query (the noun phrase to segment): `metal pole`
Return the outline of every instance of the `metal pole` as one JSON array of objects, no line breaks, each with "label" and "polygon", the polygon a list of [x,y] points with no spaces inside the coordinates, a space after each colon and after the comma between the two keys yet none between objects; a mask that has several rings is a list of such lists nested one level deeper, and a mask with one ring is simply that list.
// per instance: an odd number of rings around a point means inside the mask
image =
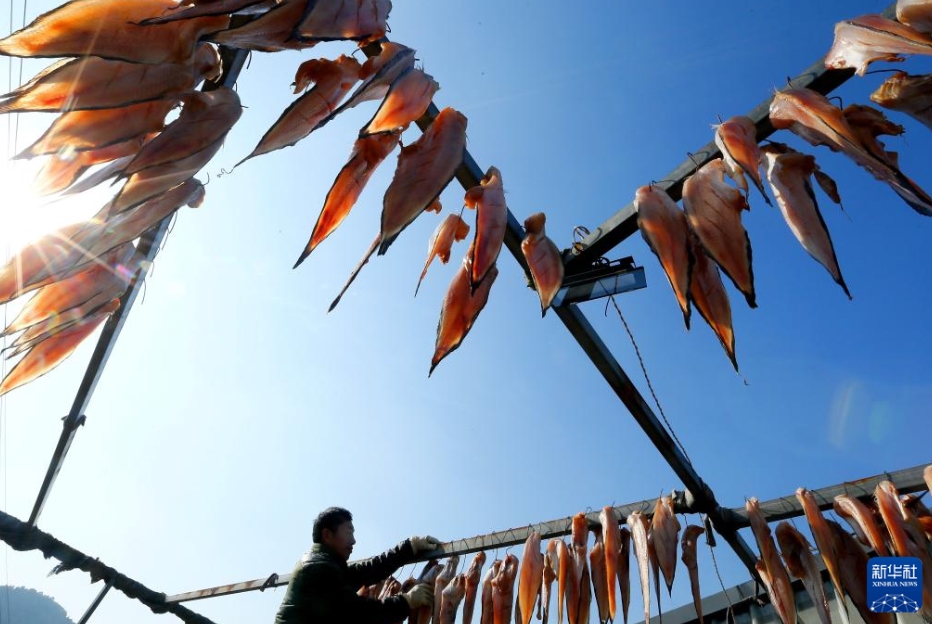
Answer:
[{"label": "metal pole", "polygon": [[[539,531],[543,538],[570,535],[572,516],[443,543],[439,549],[418,558],[417,561],[507,547],[522,544],[533,531]],[[902,495],[927,489],[923,476],[924,465],[811,490],[821,510],[831,509],[835,495],[847,494],[863,499],[870,499],[877,484],[885,480],[891,481]],[[287,585],[291,577],[291,573],[278,575],[178,594],[166,597],[166,603],[183,602]],[[760,509],[768,523],[802,515],[803,511],[795,496],[791,495],[760,502]],[[750,525],[744,506],[735,508],[720,508],[720,524],[725,524],[736,530]],[[651,516],[655,500],[644,500],[619,506],[613,507],[622,524],[631,512],[638,510]],[[689,502],[692,492],[675,498],[676,513],[699,513],[696,505]],[[586,515],[590,527],[599,525],[598,512],[592,512]]]},{"label": "metal pole", "polygon": [[78,622],[76,624],[86,624],[112,586],[112,582],[108,581],[101,590],[98,595]]},{"label": "metal pole", "polygon": [[[151,262],[157,254],[172,217],[168,217],[143,235],[137,248],[137,253],[144,255],[146,261],[121,298],[119,308],[106,322],[76,395],[70,413],[64,418],[63,430],[54,452],[28,521],[29,527],[34,527],[43,510],[49,494],[61,468],[78,428],[86,421],[85,411],[117,339],[148,272]],[[209,91],[222,86],[233,86],[247,56],[246,51],[221,48],[224,72],[218,83],[206,82],[201,90]]]}]

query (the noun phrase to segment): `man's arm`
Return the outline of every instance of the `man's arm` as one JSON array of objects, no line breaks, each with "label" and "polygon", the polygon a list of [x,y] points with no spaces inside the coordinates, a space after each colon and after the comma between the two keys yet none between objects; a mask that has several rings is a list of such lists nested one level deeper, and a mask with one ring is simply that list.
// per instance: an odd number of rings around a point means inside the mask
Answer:
[{"label": "man's arm", "polygon": [[385,579],[400,567],[412,561],[414,557],[414,551],[409,540],[406,539],[393,548],[377,556],[357,562],[348,565],[347,578],[351,586],[358,587],[377,583]]},{"label": "man's arm", "polygon": [[[318,574],[308,585],[314,589],[306,601],[311,621],[328,622],[344,621],[356,624],[394,624],[407,618],[410,613],[408,602],[401,595],[392,597],[382,601],[360,596],[352,589],[341,582],[337,574]],[[355,587],[354,581],[351,587]]]}]

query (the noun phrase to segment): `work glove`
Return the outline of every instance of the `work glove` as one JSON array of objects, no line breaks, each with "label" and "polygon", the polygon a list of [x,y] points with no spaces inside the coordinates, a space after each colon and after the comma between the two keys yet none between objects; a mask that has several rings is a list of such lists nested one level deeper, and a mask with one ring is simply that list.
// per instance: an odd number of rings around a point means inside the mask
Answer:
[{"label": "work glove", "polygon": [[413,611],[421,607],[432,607],[434,600],[434,596],[433,589],[426,583],[422,583],[416,585],[407,592],[402,595],[408,603],[410,611]]},{"label": "work glove", "polygon": [[425,552],[429,552],[439,548],[440,542],[437,538],[430,536],[420,537],[422,536],[412,536],[409,540],[415,555]]}]

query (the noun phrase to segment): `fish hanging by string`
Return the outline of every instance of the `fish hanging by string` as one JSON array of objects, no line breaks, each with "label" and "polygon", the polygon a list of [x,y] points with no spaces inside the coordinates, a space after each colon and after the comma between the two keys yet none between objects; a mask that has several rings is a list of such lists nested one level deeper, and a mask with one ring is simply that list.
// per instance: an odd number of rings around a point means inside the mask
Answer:
[{"label": "fish hanging by string", "polygon": [[694,264],[690,279],[689,297],[702,317],[718,337],[737,373],[738,367],[735,352],[735,339],[732,322],[731,306],[717,267],[707,256],[694,236],[690,236],[689,241],[691,253],[694,259]]},{"label": "fish hanging by string", "polygon": [[359,137],[361,138],[378,133],[402,131],[425,114],[435,94],[441,86],[432,77],[419,69],[410,69],[392,83],[388,92],[372,119],[360,130]]},{"label": "fish hanging by string", "polygon": [[871,155],[880,160],[888,163],[894,167],[898,167],[898,153],[886,151],[884,144],[877,139],[881,135],[899,136],[903,134],[905,130],[902,126],[889,121],[882,112],[869,106],[853,104],[845,107],[842,112],[845,120],[860,143]]},{"label": "fish hanging by string", "polygon": [[139,136],[163,130],[166,115],[177,105],[178,97],[148,101],[117,108],[75,111],[63,113],[37,141],[14,157],[20,159],[71,151],[95,150],[131,140]]},{"label": "fish hanging by string", "polygon": [[800,487],[796,491],[796,497],[801,504],[817,547],[831,579],[837,599],[841,602],[842,606],[847,614],[847,604],[844,599],[843,586],[841,579],[839,557],[834,548],[835,541],[812,493],[805,488]]},{"label": "fish hanging by string", "polygon": [[[266,12],[243,25],[231,28],[219,28],[206,35],[206,39],[215,43],[240,49],[267,52],[274,52],[286,50],[299,50],[313,47],[316,42],[304,42],[293,37],[294,30],[309,3],[308,0],[282,0]],[[176,22],[185,23],[190,20]]]},{"label": "fish hanging by string", "polygon": [[876,522],[874,514],[866,505],[856,498],[846,494],[835,496],[833,507],[836,513],[847,521],[852,528],[863,538],[865,545],[869,545],[880,557],[891,557],[887,544],[887,539],[881,526]]},{"label": "fish hanging by string", "polygon": [[599,620],[600,624],[606,624],[610,621],[608,598],[608,585],[607,578],[605,548],[602,536],[601,527],[597,527],[591,530],[595,537],[595,542],[589,553],[589,563],[591,574],[592,590],[595,596]]},{"label": "fish hanging by string", "polygon": [[230,15],[246,13],[257,10],[267,10],[278,4],[281,0],[216,0],[209,2],[203,2],[189,3],[184,7],[162,16],[149,18],[142,20],[140,25],[154,25],[200,17]]},{"label": "fish hanging by string", "polygon": [[789,576],[777,552],[776,546],[767,522],[761,511],[758,499],[753,497],[746,501],[745,507],[752,531],[754,534],[760,550],[760,558],[757,568],[770,596],[772,605],[784,624],[796,624],[797,613],[792,586]]},{"label": "fish hanging by string", "polygon": [[543,212],[538,212],[524,220],[525,235],[521,244],[522,253],[527,263],[533,284],[540,300],[542,316],[543,317],[561,288],[564,277],[564,265],[559,249],[547,235],[545,230],[546,216]]},{"label": "fish hanging by string", "polygon": [[627,517],[627,523],[631,531],[634,552],[639,573],[644,611],[645,623],[650,621],[650,583],[649,578],[650,564],[648,548],[648,519],[639,511],[634,511]]},{"label": "fish hanging by string", "polygon": [[350,212],[375,170],[395,147],[399,143],[400,134],[380,134],[356,140],[352,154],[337,176],[324,201],[324,205],[312,231],[310,239],[293,267],[296,268],[313,252],[320,243],[336,230]]},{"label": "fish hanging by string", "polygon": [[556,538],[551,538],[548,542],[546,550],[544,554],[544,565],[542,575],[541,598],[538,604],[538,610],[537,619],[542,619],[542,624],[548,624],[549,620],[551,598],[553,582],[557,579],[558,553],[558,548],[557,544],[559,540]]},{"label": "fish hanging by string", "polygon": [[854,68],[859,76],[863,76],[869,64],[875,61],[902,61],[902,54],[915,54],[932,55],[932,38],[896,21],[885,18],[880,15],[868,14],[849,20],[840,21],[836,24],[833,45],[825,57],[825,66],[829,69]]},{"label": "fish hanging by string", "polygon": [[86,338],[105,320],[120,307],[119,299],[114,299],[80,321],[32,346],[19,362],[14,365],[0,384],[0,396],[32,381],[48,372],[70,356],[80,343]]},{"label": "fish hanging by string", "polygon": [[578,592],[578,581],[574,582],[575,570],[570,559],[569,550],[564,540],[561,539],[557,541],[557,579],[558,589],[557,593],[558,619],[558,624],[563,624],[564,606],[572,600],[575,602],[579,597],[572,598],[573,588]]},{"label": "fish hanging by string", "polygon": [[492,586],[493,624],[511,624],[514,599],[513,591],[518,569],[518,558],[511,554],[507,554],[498,574],[492,579]]},{"label": "fish hanging by string", "polygon": [[618,557],[617,576],[621,598],[621,604],[624,624],[627,624],[631,593],[630,580],[631,531],[626,527],[620,527],[620,548]]},{"label": "fish hanging by string", "polygon": [[841,197],[838,190],[837,184],[834,179],[820,169],[819,169],[817,164],[813,175],[816,181],[822,190],[830,199],[833,202],[844,210],[842,203]]},{"label": "fish hanging by string", "polygon": [[27,26],[0,41],[0,54],[21,57],[33,57],[96,56],[101,58],[151,64],[172,63],[188,64],[194,55],[198,40],[205,34],[226,28],[229,23],[229,15],[213,16],[154,26],[138,25],[145,19],[162,15],[178,6],[175,0],[73,0],[43,14]]},{"label": "fish hanging by string", "polygon": [[315,129],[322,127],[342,112],[359,104],[367,101],[384,99],[394,82],[408,71],[414,67],[415,57],[415,50],[394,42],[383,42],[378,55],[371,57],[363,64],[359,74],[362,83],[345,101],[325,118],[319,122]]},{"label": "fish hanging by string", "polygon": [[753,121],[745,116],[735,116],[722,123],[715,125],[715,143],[722,153],[726,171],[729,176],[747,196],[748,188],[744,175],[748,174],[768,205],[772,205],[764,190],[759,169],[760,153],[757,141],[757,130]]},{"label": "fish hanging by string", "polygon": [[364,43],[382,38],[387,30],[387,18],[392,8],[392,0],[311,0],[307,5],[304,15],[294,30],[293,36],[302,41],[314,42],[340,40],[352,40]]},{"label": "fish hanging by string", "polygon": [[48,67],[23,86],[0,97],[0,113],[54,111],[64,112],[82,110],[116,108],[142,102],[167,98],[192,90],[202,79],[215,80],[221,74],[221,61],[217,49],[209,43],[198,44],[193,62],[187,64],[163,63],[152,65],[105,59],[93,56],[62,60]]},{"label": "fish hanging by string", "polygon": [[418,281],[415,293],[416,296],[422,281],[426,275],[432,260],[436,257],[444,264],[448,263],[454,243],[465,239],[470,230],[469,226],[458,214],[450,214],[437,226],[428,243],[428,256]]},{"label": "fish hanging by string", "polygon": [[932,130],[932,74],[920,75],[913,75],[903,72],[897,72],[885,81],[870,95],[870,99],[875,103],[888,109],[903,112]]},{"label": "fish hanging by string", "polygon": [[796,151],[783,144],[771,144],[764,148],[762,154],[766,174],[779,209],[792,233],[807,252],[825,268],[850,299],[851,295],[841,273],[836,254],[826,225],[819,209],[809,177],[817,171],[814,157]]},{"label": "fish hanging by string", "polygon": [[495,559],[483,579],[482,586],[480,624],[493,624],[494,620],[493,585],[493,580],[498,574],[504,561]]},{"label": "fish hanging by string", "polygon": [[812,600],[822,624],[831,624],[831,615],[824,589],[819,565],[816,557],[812,552],[812,548],[804,536],[785,520],[777,525],[776,534],[783,559],[790,574],[802,580],[804,587]]},{"label": "fish hanging by string", "polygon": [[694,262],[689,243],[689,229],[685,213],[679,209],[667,192],[658,186],[646,185],[637,189],[634,202],[638,227],[647,245],[657,257],[673,290],[683,315],[685,325],[689,330],[691,312],[689,301],[689,284]]},{"label": "fish hanging by string", "polygon": [[454,555],[446,560],[442,570],[436,578],[434,582],[434,600],[432,610],[432,622],[436,624],[440,622],[440,611],[442,604],[442,593],[453,580],[456,575],[456,569],[459,564],[459,555]]},{"label": "fish hanging by string", "polygon": [[897,21],[923,33],[932,33],[932,6],[928,0],[898,0],[896,4],[896,17]]},{"label": "fish hanging by string", "polygon": [[[442,110],[423,134],[413,143],[401,148],[394,177],[384,195],[381,222],[381,237],[378,254],[383,256],[399,234],[437,198],[453,178],[456,170],[463,161],[466,144],[466,117],[461,113],[449,107]],[[482,251],[487,252],[489,248],[484,246]],[[483,254],[483,261],[488,257]]]},{"label": "fish hanging by string", "polygon": [[180,97],[183,107],[179,116],[167,126],[158,136],[147,142],[133,160],[128,163],[119,177],[127,177],[150,168],[173,163],[198,153],[221,141],[232,126],[240,117],[242,110],[239,98],[235,91],[227,87],[220,87],[211,91],[194,91]]},{"label": "fish hanging by string", "polygon": [[[432,566],[430,563],[421,573],[418,578],[416,584],[426,584],[430,586],[435,586],[437,579],[446,566],[438,564],[435,559]],[[429,605],[425,605],[412,612],[409,621],[412,624],[429,624],[432,619],[432,607]]]},{"label": "fish hanging by string", "polygon": [[702,167],[683,183],[683,203],[690,230],[695,233],[702,247],[732,281],[737,288],[744,294],[749,307],[757,307],[753,278],[751,245],[748,235],[741,222],[741,213],[748,206],[743,195],[724,181],[725,169],[722,159],[715,159]]},{"label": "fish hanging by string", "polygon": [[587,554],[588,522],[584,513],[580,512],[573,516],[571,532],[571,542],[569,553],[571,566],[575,569],[574,580],[578,585],[578,591],[573,593],[577,599],[575,604],[567,598],[567,611],[570,624],[585,624],[589,622],[589,616],[592,599],[591,580]]},{"label": "fish hanging by string", "polygon": [[113,161],[122,161],[123,167],[135,156],[146,142],[155,136],[154,132],[101,148],[79,151],[74,151],[66,148],[58,153],[52,154],[37,174],[32,184],[32,190],[39,195],[46,195],[64,191],[77,181],[83,173],[92,166]]},{"label": "fish hanging by string", "polygon": [[539,597],[543,578],[544,558],[541,552],[541,538],[539,532],[533,530],[526,540],[518,574],[517,597],[515,608],[515,624],[530,624],[534,609],[535,602]]},{"label": "fish hanging by string", "polygon": [[612,506],[605,506],[600,512],[599,517],[604,546],[604,563],[609,620],[615,621],[617,610],[617,597],[616,590],[619,559],[621,547],[621,537],[618,518]]},{"label": "fish hanging by string", "polygon": [[824,96],[808,89],[790,89],[776,94],[770,106],[770,119],[776,129],[788,129],[813,145],[825,145],[834,151],[842,152],[868,171],[877,179],[888,184],[913,209],[926,216],[932,216],[932,199],[917,185],[900,171],[895,161],[890,160],[889,153],[875,145],[873,149],[863,145],[841,110],[830,103]]},{"label": "fish hanging by string", "polygon": [[675,574],[680,525],[675,514],[672,495],[658,498],[651,521],[651,532],[653,536],[657,559],[670,595],[672,597],[672,586]]},{"label": "fish hanging by string", "polygon": [[473,616],[480,582],[480,574],[487,557],[484,551],[479,551],[474,557],[465,575],[466,583],[465,599],[463,605],[463,613],[462,624],[472,624],[472,620]]},{"label": "fish hanging by string", "polygon": [[441,361],[459,347],[474,325],[479,314],[486,305],[492,285],[498,275],[498,269],[494,264],[485,280],[474,292],[470,286],[471,261],[468,253],[452,281],[444,298],[438,325],[434,351],[428,376],[430,376]]},{"label": "fish hanging by string", "polygon": [[[839,571],[842,582],[848,596],[854,604],[862,618],[867,624],[894,624],[897,620],[895,614],[891,612],[875,612],[870,609],[867,599],[868,578],[867,580],[868,556],[853,538],[837,523],[831,520],[826,520],[826,529],[833,542],[832,547],[839,559]],[[928,611],[924,603],[922,611],[923,618],[928,620]]]},{"label": "fish hanging by string", "polygon": [[697,541],[699,536],[703,534],[705,530],[702,526],[696,525],[688,525],[683,532],[681,540],[681,560],[687,569],[689,575],[693,602],[699,624],[704,624],[703,620],[702,605],[702,597],[700,592],[697,559]]},{"label": "fish hanging by string", "polygon": [[481,284],[491,267],[494,266],[503,245],[507,222],[508,209],[505,200],[501,174],[497,167],[491,166],[479,184],[466,191],[464,202],[465,207],[476,211],[476,226],[474,242],[470,249],[472,265],[470,280],[471,287],[474,292]]},{"label": "fish hanging by string", "polygon": [[315,83],[314,88],[302,95],[289,106],[263,136],[253,151],[239,162],[237,166],[251,158],[286,147],[293,146],[311,133],[322,119],[327,116],[344,97],[358,80],[360,65],[354,58],[342,54],[337,60],[319,59],[312,59],[303,63],[296,79],[296,84],[300,84],[307,80]]},{"label": "fish hanging by string", "polygon": [[654,541],[654,533],[648,528],[647,542],[648,558],[650,564],[652,576],[654,579],[654,591],[657,598],[658,613],[662,618],[662,612],[660,584],[660,579],[661,573],[659,567],[659,562]]}]

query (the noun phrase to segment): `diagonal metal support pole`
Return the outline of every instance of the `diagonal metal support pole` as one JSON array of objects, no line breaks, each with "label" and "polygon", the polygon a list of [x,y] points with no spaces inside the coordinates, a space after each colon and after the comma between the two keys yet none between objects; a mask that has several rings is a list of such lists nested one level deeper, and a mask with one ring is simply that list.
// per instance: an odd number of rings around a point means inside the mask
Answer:
[{"label": "diagonal metal support pole", "polygon": [[[142,236],[136,250],[146,259],[141,268],[120,300],[120,307],[106,322],[68,415],[64,418],[63,429],[27,523],[31,527],[35,526],[43,510],[49,495],[78,429],[86,420],[85,411],[123,326],[167,231],[171,219],[171,215]],[[221,56],[224,68],[222,77],[217,83],[207,82],[202,89],[207,92],[222,86],[233,86],[246,59],[246,51],[221,48]]]},{"label": "diagonal metal support pole", "polygon": [[103,600],[106,595],[112,587],[112,582],[108,580],[95,599],[81,618],[76,624],[86,624]]}]

